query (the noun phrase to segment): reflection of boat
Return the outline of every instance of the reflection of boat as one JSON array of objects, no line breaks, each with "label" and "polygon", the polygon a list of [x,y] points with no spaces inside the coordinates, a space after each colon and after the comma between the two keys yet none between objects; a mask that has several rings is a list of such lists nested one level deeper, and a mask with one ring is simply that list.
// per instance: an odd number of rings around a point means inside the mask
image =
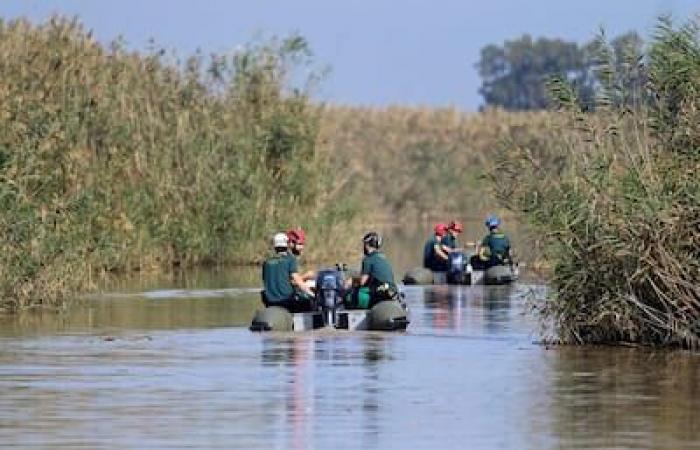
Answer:
[{"label": "reflection of boat", "polygon": [[397,331],[405,330],[409,324],[407,307],[401,299],[380,301],[370,309],[346,309],[343,301],[345,293],[343,271],[336,269],[319,271],[316,281],[316,295],[314,304],[311,311],[292,313],[283,307],[275,306],[269,306],[262,310],[256,311],[250,327],[250,331],[304,331],[327,327],[348,330],[364,330]]},{"label": "reflection of boat", "polygon": [[450,268],[446,271],[433,271],[429,269],[420,267],[407,271],[403,279],[404,284],[411,285],[446,284],[463,285],[496,285],[509,284],[519,278],[518,265],[497,265],[484,270],[476,270],[467,262],[463,262],[458,257],[451,260]]},{"label": "reflection of boat", "polygon": [[509,284],[518,279],[519,276],[518,265],[497,265],[483,271],[483,284],[490,285],[498,285]]}]

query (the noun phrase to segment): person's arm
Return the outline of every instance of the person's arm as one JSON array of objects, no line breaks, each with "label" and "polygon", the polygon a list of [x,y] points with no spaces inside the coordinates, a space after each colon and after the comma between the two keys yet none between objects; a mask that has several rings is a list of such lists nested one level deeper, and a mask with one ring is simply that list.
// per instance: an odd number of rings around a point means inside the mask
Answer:
[{"label": "person's arm", "polygon": [[434,246],[434,251],[437,256],[441,259],[446,261],[448,259],[448,255],[446,251],[443,249],[444,245],[437,243]]},{"label": "person's arm", "polygon": [[291,280],[292,284],[305,293],[312,296],[315,294],[313,292],[306,283],[303,277],[297,272],[291,273]]},{"label": "person's arm", "polygon": [[290,258],[288,268],[290,281],[296,288],[305,293],[313,296],[314,294],[309,287],[305,282],[302,276],[300,275],[297,262],[295,258]]}]

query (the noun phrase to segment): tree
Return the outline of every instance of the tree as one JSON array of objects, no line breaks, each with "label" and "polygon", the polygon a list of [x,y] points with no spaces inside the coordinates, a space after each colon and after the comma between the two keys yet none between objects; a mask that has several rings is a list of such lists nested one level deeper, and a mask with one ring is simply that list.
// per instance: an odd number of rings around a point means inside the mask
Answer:
[{"label": "tree", "polygon": [[[486,106],[498,106],[512,110],[529,110],[546,108],[549,102],[546,85],[553,76],[572,84],[582,106],[587,108],[592,107],[597,86],[595,72],[601,65],[601,61],[592,55],[600,54],[600,45],[608,41],[599,39],[580,46],[574,42],[568,42],[561,39],[540,38],[535,41],[527,34],[515,40],[507,41],[501,46],[491,44],[482,49],[480,60],[476,66],[482,79],[482,85],[479,91],[484,98]],[[631,91],[625,86],[625,91],[633,93],[636,102],[641,98],[644,79],[639,58],[644,43],[635,31],[620,35],[605,45],[609,48],[610,61],[606,62],[619,72],[621,68],[625,72],[639,71],[633,78],[635,85]],[[623,103],[631,103],[631,99],[624,99]]]},{"label": "tree", "polygon": [[534,41],[530,35],[525,35],[520,38],[505,42],[503,46],[489,45],[482,49],[480,61],[477,65],[482,81],[480,92],[488,106],[499,106],[513,110],[544,109],[548,104],[548,97],[545,85],[548,79],[553,76],[559,76],[576,85],[581,98],[588,99],[592,94],[592,78],[589,74],[589,68],[583,50],[575,43],[557,39],[540,38]]}]

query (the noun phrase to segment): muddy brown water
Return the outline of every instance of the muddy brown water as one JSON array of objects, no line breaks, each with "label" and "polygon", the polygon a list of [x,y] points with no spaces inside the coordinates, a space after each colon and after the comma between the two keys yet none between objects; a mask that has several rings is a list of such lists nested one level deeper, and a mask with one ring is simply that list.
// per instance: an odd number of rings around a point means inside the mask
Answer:
[{"label": "muddy brown water", "polygon": [[700,448],[700,420],[696,411],[700,400],[700,357],[689,353],[623,348],[546,348],[538,344],[537,324],[525,312],[525,296],[543,296],[544,286],[525,282],[509,287],[405,287],[412,321],[406,333],[333,332],[255,335],[246,328],[258,302],[255,270],[199,272],[188,277],[124,284],[73,307],[68,314],[34,314],[0,320],[0,447],[39,448],[179,448],[306,449],[310,448],[419,449],[505,448],[522,449],[593,448]]}]

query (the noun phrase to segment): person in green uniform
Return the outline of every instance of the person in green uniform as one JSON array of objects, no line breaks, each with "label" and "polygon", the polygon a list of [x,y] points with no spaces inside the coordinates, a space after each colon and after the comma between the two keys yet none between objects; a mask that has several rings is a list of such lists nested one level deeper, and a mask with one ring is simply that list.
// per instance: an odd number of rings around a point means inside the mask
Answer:
[{"label": "person in green uniform", "polygon": [[299,273],[297,260],[289,251],[289,244],[287,235],[283,233],[277,233],[273,239],[274,254],[263,263],[262,275],[264,288],[262,295],[264,306],[281,306],[292,312],[310,311],[313,307],[314,295]]},{"label": "person in green uniform", "polygon": [[463,227],[461,223],[457,221],[452,221],[449,225],[447,229],[447,233],[442,237],[440,244],[441,244],[441,248],[445,254],[460,250],[457,239],[459,235],[463,230]]},{"label": "person in green uniform", "polygon": [[437,223],[434,228],[434,235],[425,243],[423,257],[423,267],[435,271],[446,271],[448,256],[442,249],[440,242],[442,238],[447,232],[447,225],[443,223]]},{"label": "person in green uniform", "polygon": [[472,266],[478,270],[485,270],[496,265],[511,264],[511,248],[509,239],[500,229],[501,220],[496,216],[490,214],[485,221],[485,225],[489,232],[483,239],[477,249],[477,253],[472,259]]},{"label": "person in green uniform", "polygon": [[350,296],[346,300],[346,304],[349,308],[360,309],[369,309],[381,301],[397,299],[400,295],[395,281],[392,267],[385,255],[380,249],[382,244],[381,236],[375,232],[369,232],[363,238],[363,245],[364,255],[361,266],[359,285],[352,289]]}]

